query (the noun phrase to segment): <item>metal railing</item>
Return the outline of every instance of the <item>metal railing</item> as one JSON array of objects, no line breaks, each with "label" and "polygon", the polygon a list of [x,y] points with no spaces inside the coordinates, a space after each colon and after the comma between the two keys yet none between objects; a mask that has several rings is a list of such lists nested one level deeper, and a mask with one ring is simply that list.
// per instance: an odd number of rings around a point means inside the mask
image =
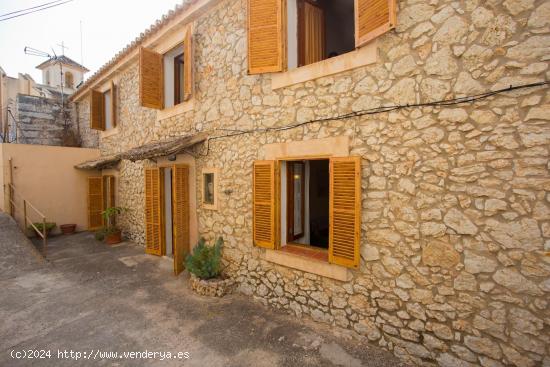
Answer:
[{"label": "metal railing", "polygon": [[[8,185],[9,196],[10,214],[15,221],[18,222],[16,210],[22,211],[24,225],[23,230],[25,231],[31,228],[34,230],[38,237],[42,238],[42,256],[45,258],[47,254],[47,241],[48,235],[46,217],[33,205],[27,200],[16,194],[14,185],[10,183]],[[29,209],[35,214],[34,218],[38,217],[40,221],[33,221],[29,216]],[[17,205],[16,196],[19,196],[22,202],[22,208]],[[37,226],[38,222],[43,226],[40,230]]]}]

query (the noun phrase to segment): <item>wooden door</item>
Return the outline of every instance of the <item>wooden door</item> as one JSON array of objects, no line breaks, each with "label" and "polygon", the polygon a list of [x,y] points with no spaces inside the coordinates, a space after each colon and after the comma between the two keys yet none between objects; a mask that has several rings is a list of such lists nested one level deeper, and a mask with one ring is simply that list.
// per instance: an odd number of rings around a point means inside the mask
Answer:
[{"label": "wooden door", "polygon": [[102,177],[88,177],[88,188],[87,192],[88,202],[88,230],[95,230],[101,228],[103,224],[103,218],[102,213],[104,209],[103,206],[103,181]]},{"label": "wooden door", "polygon": [[162,171],[158,168],[145,168],[145,215],[146,237],[146,253],[161,256],[162,254],[163,235],[162,224],[162,195],[163,179]]},{"label": "wooden door", "polygon": [[172,192],[173,246],[174,274],[177,275],[183,271],[185,258],[189,252],[190,246],[190,214],[189,191],[189,167],[186,165],[176,165],[173,167],[172,182]]}]

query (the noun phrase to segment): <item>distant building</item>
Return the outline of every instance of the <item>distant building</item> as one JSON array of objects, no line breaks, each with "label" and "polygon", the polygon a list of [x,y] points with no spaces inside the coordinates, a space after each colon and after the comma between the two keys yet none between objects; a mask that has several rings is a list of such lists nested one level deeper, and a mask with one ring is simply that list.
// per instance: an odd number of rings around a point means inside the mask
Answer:
[{"label": "distant building", "polygon": [[37,83],[29,74],[19,73],[17,77],[9,77],[0,66],[0,142],[49,145],[75,145],[74,134],[70,134],[73,138],[67,139],[68,131],[72,125],[71,112],[72,108],[68,102],[68,97],[76,91],[76,87],[83,81],[84,75],[89,70],[66,56],[62,55],[44,62],[36,67],[42,71],[42,84]]},{"label": "distant building", "polygon": [[62,55],[44,62],[37,66],[36,68],[42,71],[42,83],[46,86],[56,88],[60,90],[63,88],[63,92],[66,94],[71,94],[76,90],[76,86],[82,82],[84,78],[84,74],[89,71],[89,70],[80,64],[66,56]]}]

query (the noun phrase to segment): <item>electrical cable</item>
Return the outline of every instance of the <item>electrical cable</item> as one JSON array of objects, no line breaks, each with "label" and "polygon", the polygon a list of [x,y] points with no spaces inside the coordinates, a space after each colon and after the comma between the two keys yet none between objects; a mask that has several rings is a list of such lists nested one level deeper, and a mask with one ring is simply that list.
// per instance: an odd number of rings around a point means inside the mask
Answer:
[{"label": "electrical cable", "polygon": [[549,85],[550,81],[546,81],[514,86],[510,85],[509,87],[470,96],[460,97],[446,100],[442,100],[420,103],[384,106],[363,110],[353,112],[338,116],[333,116],[322,118],[314,119],[303,122],[276,127],[248,129],[248,130],[229,129],[219,128],[213,131],[232,132],[227,134],[211,137],[207,139],[207,146],[206,153],[200,155],[204,156],[208,155],[210,146],[210,141],[249,134],[270,132],[275,131],[284,131],[315,123],[322,123],[330,121],[334,121],[343,120],[366,115],[371,115],[394,111],[408,108],[429,107],[450,106],[471,103],[488,98],[492,96],[520,89],[532,88]]},{"label": "electrical cable", "polygon": [[57,1],[53,1],[39,5],[32,7],[16,11],[14,11],[0,15],[0,18],[2,18],[6,16],[23,12],[37,8],[39,8],[45,6],[62,1],[63,0],[55,0]]},{"label": "electrical cable", "polygon": [[14,18],[30,14],[58,6],[74,1],[75,0],[66,0],[66,1],[55,3],[51,5],[32,10],[30,10],[24,13],[20,14],[13,15],[9,17],[1,19],[0,18],[0,22],[8,20]]}]

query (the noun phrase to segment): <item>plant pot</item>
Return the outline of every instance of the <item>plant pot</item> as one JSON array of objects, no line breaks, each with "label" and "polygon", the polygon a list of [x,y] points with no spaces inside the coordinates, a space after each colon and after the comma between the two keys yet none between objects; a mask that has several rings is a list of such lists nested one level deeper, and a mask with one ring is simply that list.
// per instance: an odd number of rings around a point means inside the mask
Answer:
[{"label": "plant pot", "polygon": [[76,224],[64,224],[60,226],[60,231],[61,229],[62,234],[66,235],[68,234],[72,234],[74,233],[76,228]]},{"label": "plant pot", "polygon": [[115,232],[105,235],[105,240],[106,244],[111,245],[117,244],[121,242],[122,242],[122,238],[121,231],[116,231],[118,232]]},{"label": "plant pot", "polygon": [[210,279],[206,280],[202,280],[191,273],[190,276],[190,281],[191,287],[194,291],[200,295],[207,296],[223,297],[224,295],[232,293],[236,285],[235,281],[231,278],[222,278],[224,277]]}]

